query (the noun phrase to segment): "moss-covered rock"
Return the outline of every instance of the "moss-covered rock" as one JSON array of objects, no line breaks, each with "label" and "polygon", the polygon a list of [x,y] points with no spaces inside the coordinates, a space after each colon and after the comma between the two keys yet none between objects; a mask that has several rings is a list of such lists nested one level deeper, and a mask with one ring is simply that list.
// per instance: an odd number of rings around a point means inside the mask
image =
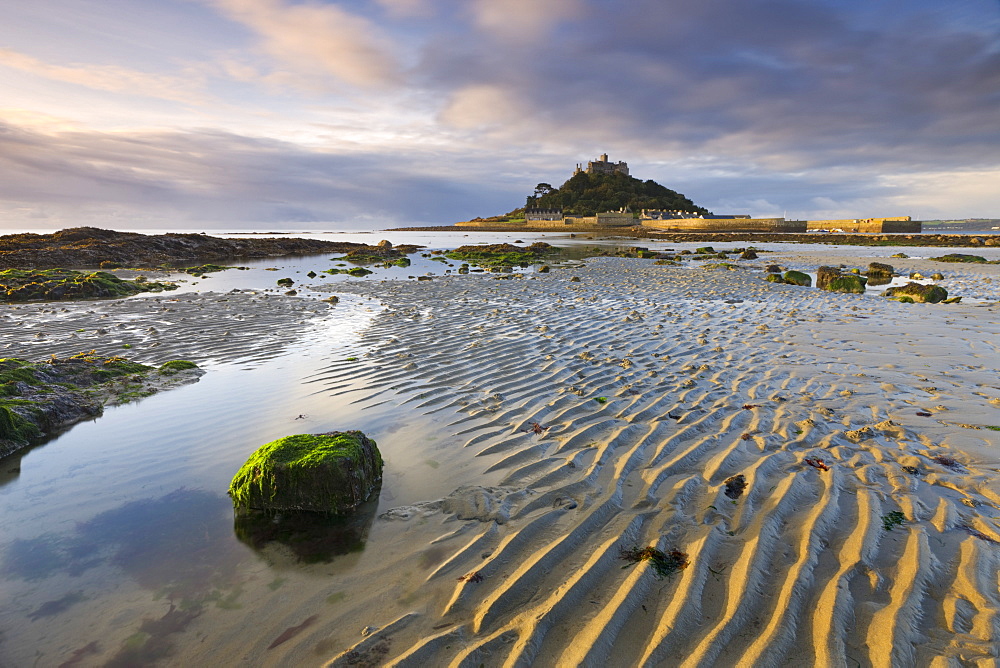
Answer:
[{"label": "moss-covered rock", "polygon": [[846,274],[833,277],[826,286],[825,290],[833,292],[863,294],[866,289],[866,282],[865,278],[858,275],[850,274]]},{"label": "moss-covered rock", "polygon": [[977,263],[981,264],[989,262],[984,257],[967,254],[959,254],[949,254],[931,259],[935,261],[954,263]]},{"label": "moss-covered rock", "polygon": [[768,273],[765,277],[765,281],[780,284],[785,283],[780,273]]},{"label": "moss-covered rock", "polygon": [[869,278],[876,277],[891,279],[895,271],[894,267],[883,263],[873,262],[868,265],[867,275]]},{"label": "moss-covered rock", "polygon": [[517,266],[526,267],[530,265],[543,263],[545,257],[559,250],[544,242],[536,242],[526,247],[522,247],[506,243],[480,246],[462,246],[444,254],[447,258],[455,260],[465,260],[472,264],[489,268],[500,266]]},{"label": "moss-covered rock", "polygon": [[910,282],[903,286],[892,288],[888,288],[885,292],[885,297],[896,298],[908,298],[917,303],[937,303],[948,299],[948,294],[946,290],[940,286],[936,285],[925,285],[913,282]]},{"label": "moss-covered rock", "polygon": [[319,434],[303,434],[284,437],[260,447],[239,470],[233,479],[229,491],[236,508],[274,511],[299,510],[337,514],[349,513],[371,496],[380,485],[383,463],[375,442],[359,431],[348,431]]},{"label": "moss-covered rock", "polygon": [[812,280],[810,276],[802,272],[792,270],[786,272],[783,276],[783,282],[794,285],[804,286],[808,287],[812,285]]}]

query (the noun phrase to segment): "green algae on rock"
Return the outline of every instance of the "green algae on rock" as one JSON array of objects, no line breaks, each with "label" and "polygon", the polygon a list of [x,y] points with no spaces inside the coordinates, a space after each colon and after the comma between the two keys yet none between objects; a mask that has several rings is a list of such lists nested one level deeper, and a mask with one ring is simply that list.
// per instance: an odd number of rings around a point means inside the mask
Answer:
[{"label": "green algae on rock", "polygon": [[537,242],[525,247],[505,243],[479,246],[473,245],[462,246],[446,253],[446,257],[455,260],[462,260],[483,267],[517,266],[524,267],[534,264],[542,264],[544,257],[559,250],[544,242]]},{"label": "green algae on rock", "polygon": [[825,288],[827,291],[845,293],[863,294],[866,289],[866,281],[863,277],[852,274],[847,274],[834,277],[827,284]]},{"label": "green algae on rock", "polygon": [[66,426],[87,418],[99,416],[103,411],[103,406],[124,403],[148,396],[168,387],[196,380],[203,373],[191,362],[183,361],[184,368],[176,368],[169,373],[152,373],[158,369],[119,357],[104,357],[96,355],[91,351],[64,359],[52,358],[37,363],[15,358],[0,359],[0,457],[5,456]]},{"label": "green algae on rock", "polygon": [[177,289],[176,284],[151,282],[145,280],[127,281],[103,271],[85,272],[63,269],[28,270],[16,269],[0,270],[0,301],[13,302],[69,300],[124,297],[144,292],[154,292]]},{"label": "green algae on rock", "polygon": [[910,282],[903,286],[885,289],[885,297],[895,298],[902,301],[907,299],[917,303],[936,303],[944,301],[948,299],[948,293],[943,287],[936,285],[925,285],[913,282]]},{"label": "green algae on rock", "polygon": [[254,452],[233,478],[229,491],[236,509],[278,511],[299,510],[341,515],[351,512],[370,497],[379,487],[382,475],[383,462],[375,442],[359,431],[348,431],[286,436],[264,445]]},{"label": "green algae on rock", "polygon": [[934,261],[954,263],[968,263],[987,264],[991,263],[983,257],[969,254],[963,254],[956,253],[952,254],[946,254],[944,256],[929,258]]},{"label": "green algae on rock", "polygon": [[789,284],[810,287],[812,284],[812,279],[808,274],[801,272],[792,270],[786,272],[783,276],[783,282]]}]

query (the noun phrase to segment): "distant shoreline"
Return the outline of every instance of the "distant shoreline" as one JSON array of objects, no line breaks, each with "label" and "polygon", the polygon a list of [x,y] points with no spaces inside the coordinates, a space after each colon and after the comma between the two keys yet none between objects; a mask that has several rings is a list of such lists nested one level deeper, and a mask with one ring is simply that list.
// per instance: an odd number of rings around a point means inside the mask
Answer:
[{"label": "distant shoreline", "polygon": [[514,234],[529,233],[549,233],[587,235],[596,238],[620,237],[680,242],[716,242],[799,243],[862,246],[886,246],[987,247],[1000,246],[1000,235],[988,234],[942,234],[925,232],[918,234],[874,234],[796,233],[712,232],[677,232],[655,231],[641,227],[569,228],[564,229],[521,227],[515,229],[503,226],[469,227],[451,225],[398,228],[387,229],[382,232],[406,232],[493,233],[502,232]]}]

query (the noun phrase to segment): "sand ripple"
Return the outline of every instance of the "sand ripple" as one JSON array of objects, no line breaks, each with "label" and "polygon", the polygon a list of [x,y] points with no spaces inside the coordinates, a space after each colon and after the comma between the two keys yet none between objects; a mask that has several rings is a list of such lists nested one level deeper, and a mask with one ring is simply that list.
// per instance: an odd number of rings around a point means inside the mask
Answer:
[{"label": "sand ripple", "polygon": [[[923,322],[942,322],[945,311],[767,283],[744,271],[692,271],[617,259],[598,259],[570,283],[571,270],[500,282],[488,276],[351,286],[389,306],[364,335],[371,352],[358,365],[324,369],[315,381],[364,408],[388,402],[441,420],[485,473],[500,473],[500,487],[459,489],[454,499],[391,512],[380,521],[414,522],[437,513],[455,517],[468,529],[442,540],[451,552],[427,577],[427,596],[370,615],[377,626],[412,611],[381,659],[392,665],[683,665],[938,665],[995,661],[998,653],[1000,536],[997,484],[997,431],[958,428],[953,423],[993,414],[1000,326],[964,305],[946,314],[970,318],[943,362]],[[691,566],[660,581],[646,563],[623,569],[620,548],[649,545],[686,552]],[[725,495],[725,480],[742,473],[748,486],[737,500]],[[364,660],[369,639],[334,660],[334,666]],[[889,527],[892,512],[902,513],[902,523]]]}]

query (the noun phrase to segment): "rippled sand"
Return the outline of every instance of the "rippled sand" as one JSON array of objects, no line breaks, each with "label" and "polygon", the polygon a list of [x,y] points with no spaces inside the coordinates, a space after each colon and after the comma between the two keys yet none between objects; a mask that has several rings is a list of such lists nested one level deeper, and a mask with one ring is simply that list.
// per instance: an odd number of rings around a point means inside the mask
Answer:
[{"label": "rippled sand", "polygon": [[[340,666],[367,659],[401,665],[892,665],[995,660],[1000,629],[997,577],[1000,553],[998,459],[1000,391],[1000,323],[995,306],[904,305],[873,298],[767,284],[746,271],[676,269],[628,260],[598,259],[583,270],[561,270],[532,279],[421,282],[366,287],[390,307],[366,334],[372,345],[357,401],[406,400],[403,409],[445,415],[465,452],[483,459],[482,470],[502,472],[498,486],[462,489],[447,502],[397,509],[379,521],[413,523],[443,513],[457,518],[456,534],[438,539],[446,557],[426,575],[426,595],[359,613],[354,626],[384,627],[332,662]],[[691,566],[661,581],[645,563],[623,570],[620,549],[645,545],[687,553]],[[726,496],[724,480],[743,474],[747,492],[735,500]],[[382,579],[428,547],[414,544],[411,554],[385,564]],[[884,518],[901,511],[904,523],[887,530]]]}]

